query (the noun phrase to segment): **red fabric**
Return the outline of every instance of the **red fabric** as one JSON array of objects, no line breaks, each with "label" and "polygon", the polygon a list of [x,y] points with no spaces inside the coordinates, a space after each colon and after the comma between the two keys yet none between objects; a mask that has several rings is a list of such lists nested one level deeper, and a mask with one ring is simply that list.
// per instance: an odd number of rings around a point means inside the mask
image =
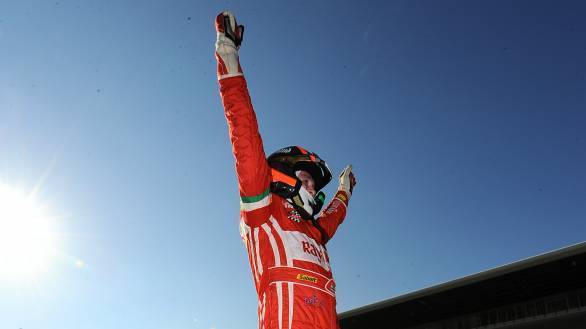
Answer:
[{"label": "red fabric", "polygon": [[233,153],[235,157],[240,196],[250,197],[262,194],[265,190],[269,188],[270,180],[270,172],[259,132],[256,118],[248,92],[247,86],[244,78],[241,76],[220,80],[220,91],[228,124]]},{"label": "red fabric", "polygon": [[223,33],[224,33],[225,29],[224,24],[224,15],[225,14],[221,13],[219,14],[218,14],[215,20],[215,23],[216,31]]},{"label": "red fabric", "polygon": [[[252,209],[242,206],[240,227],[241,236],[247,250],[253,278],[258,295],[259,329],[310,328],[328,329],[338,328],[334,282],[325,245],[332,237],[345,217],[348,198],[344,192],[339,191],[315,221],[303,220],[296,210],[285,200],[277,195],[270,194]],[[231,141],[235,158],[240,195],[246,200],[263,194],[269,187],[271,175],[263,148],[256,119],[244,77],[239,76],[220,80],[220,91],[228,123]]]}]

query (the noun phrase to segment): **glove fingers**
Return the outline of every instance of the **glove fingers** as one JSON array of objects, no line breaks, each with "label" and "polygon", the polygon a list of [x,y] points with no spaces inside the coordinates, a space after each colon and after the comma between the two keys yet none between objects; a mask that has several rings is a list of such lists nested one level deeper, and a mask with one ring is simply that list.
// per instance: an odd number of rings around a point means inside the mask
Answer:
[{"label": "glove fingers", "polygon": [[224,29],[223,31],[225,36],[232,41],[237,48],[241,45],[244,28],[242,25],[237,25],[235,17],[231,12],[225,12],[221,14],[223,17],[223,25]]},{"label": "glove fingers", "polygon": [[219,14],[218,14],[215,21],[216,31],[221,33],[225,33],[224,19],[224,15],[225,14],[221,13]]},{"label": "glove fingers", "polygon": [[225,33],[228,37],[233,38],[234,33],[233,32],[233,26],[231,21],[232,21],[231,17],[229,16],[224,15],[224,19]]},{"label": "glove fingers", "polygon": [[340,179],[341,178],[345,175],[347,175],[352,172],[352,165],[350,164],[346,166],[343,170],[340,175]]},{"label": "glove fingers", "polygon": [[244,26],[243,25],[239,25],[238,28],[237,38],[238,40],[238,45],[240,45],[243,39],[244,30]]}]

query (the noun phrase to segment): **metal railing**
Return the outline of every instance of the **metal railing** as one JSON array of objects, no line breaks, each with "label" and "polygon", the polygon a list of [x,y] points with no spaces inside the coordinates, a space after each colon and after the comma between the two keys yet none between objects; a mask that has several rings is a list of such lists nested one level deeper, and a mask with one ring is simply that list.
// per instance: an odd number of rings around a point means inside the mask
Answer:
[{"label": "metal railing", "polygon": [[411,328],[414,329],[494,329],[517,324],[541,320],[579,312],[586,312],[586,289],[580,289],[538,299],[507,305],[493,309],[478,312],[440,321],[429,323]]}]

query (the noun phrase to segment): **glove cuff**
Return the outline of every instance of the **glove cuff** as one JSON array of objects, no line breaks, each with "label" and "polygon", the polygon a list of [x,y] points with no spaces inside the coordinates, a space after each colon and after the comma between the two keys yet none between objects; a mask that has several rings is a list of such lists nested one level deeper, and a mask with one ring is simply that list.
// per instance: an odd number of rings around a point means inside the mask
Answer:
[{"label": "glove cuff", "polygon": [[338,188],[338,191],[343,191],[346,195],[349,200],[352,194],[350,190],[350,187],[345,184],[340,184]]},{"label": "glove cuff", "polygon": [[229,54],[221,54],[217,52],[215,54],[217,61],[217,74],[218,80],[220,80],[231,77],[238,76],[243,76],[242,69],[239,62],[238,54],[237,52]]},{"label": "glove cuff", "polygon": [[346,191],[340,186],[334,197],[334,199],[337,199],[343,203],[344,203],[345,206],[348,206],[349,200],[351,196],[351,194],[350,193]]}]

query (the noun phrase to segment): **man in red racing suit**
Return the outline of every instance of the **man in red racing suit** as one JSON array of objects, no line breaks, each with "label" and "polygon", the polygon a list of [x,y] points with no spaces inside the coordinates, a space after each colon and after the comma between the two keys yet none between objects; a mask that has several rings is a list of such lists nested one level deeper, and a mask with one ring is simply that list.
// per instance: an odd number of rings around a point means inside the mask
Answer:
[{"label": "man in red racing suit", "polygon": [[325,245],[332,237],[344,219],[350,195],[355,182],[353,176],[350,184],[351,167],[347,167],[341,175],[341,184],[333,199],[314,220],[304,220],[287,200],[270,191],[272,176],[263,147],[254,111],[238,59],[238,49],[244,28],[237,25],[233,15],[227,11],[215,18],[218,37],[216,44],[216,57],[218,61],[218,76],[221,96],[229,128],[230,138],[235,159],[241,202],[240,233],[247,250],[258,299],[259,329],[325,328],[338,328],[335,293],[335,286]]}]

